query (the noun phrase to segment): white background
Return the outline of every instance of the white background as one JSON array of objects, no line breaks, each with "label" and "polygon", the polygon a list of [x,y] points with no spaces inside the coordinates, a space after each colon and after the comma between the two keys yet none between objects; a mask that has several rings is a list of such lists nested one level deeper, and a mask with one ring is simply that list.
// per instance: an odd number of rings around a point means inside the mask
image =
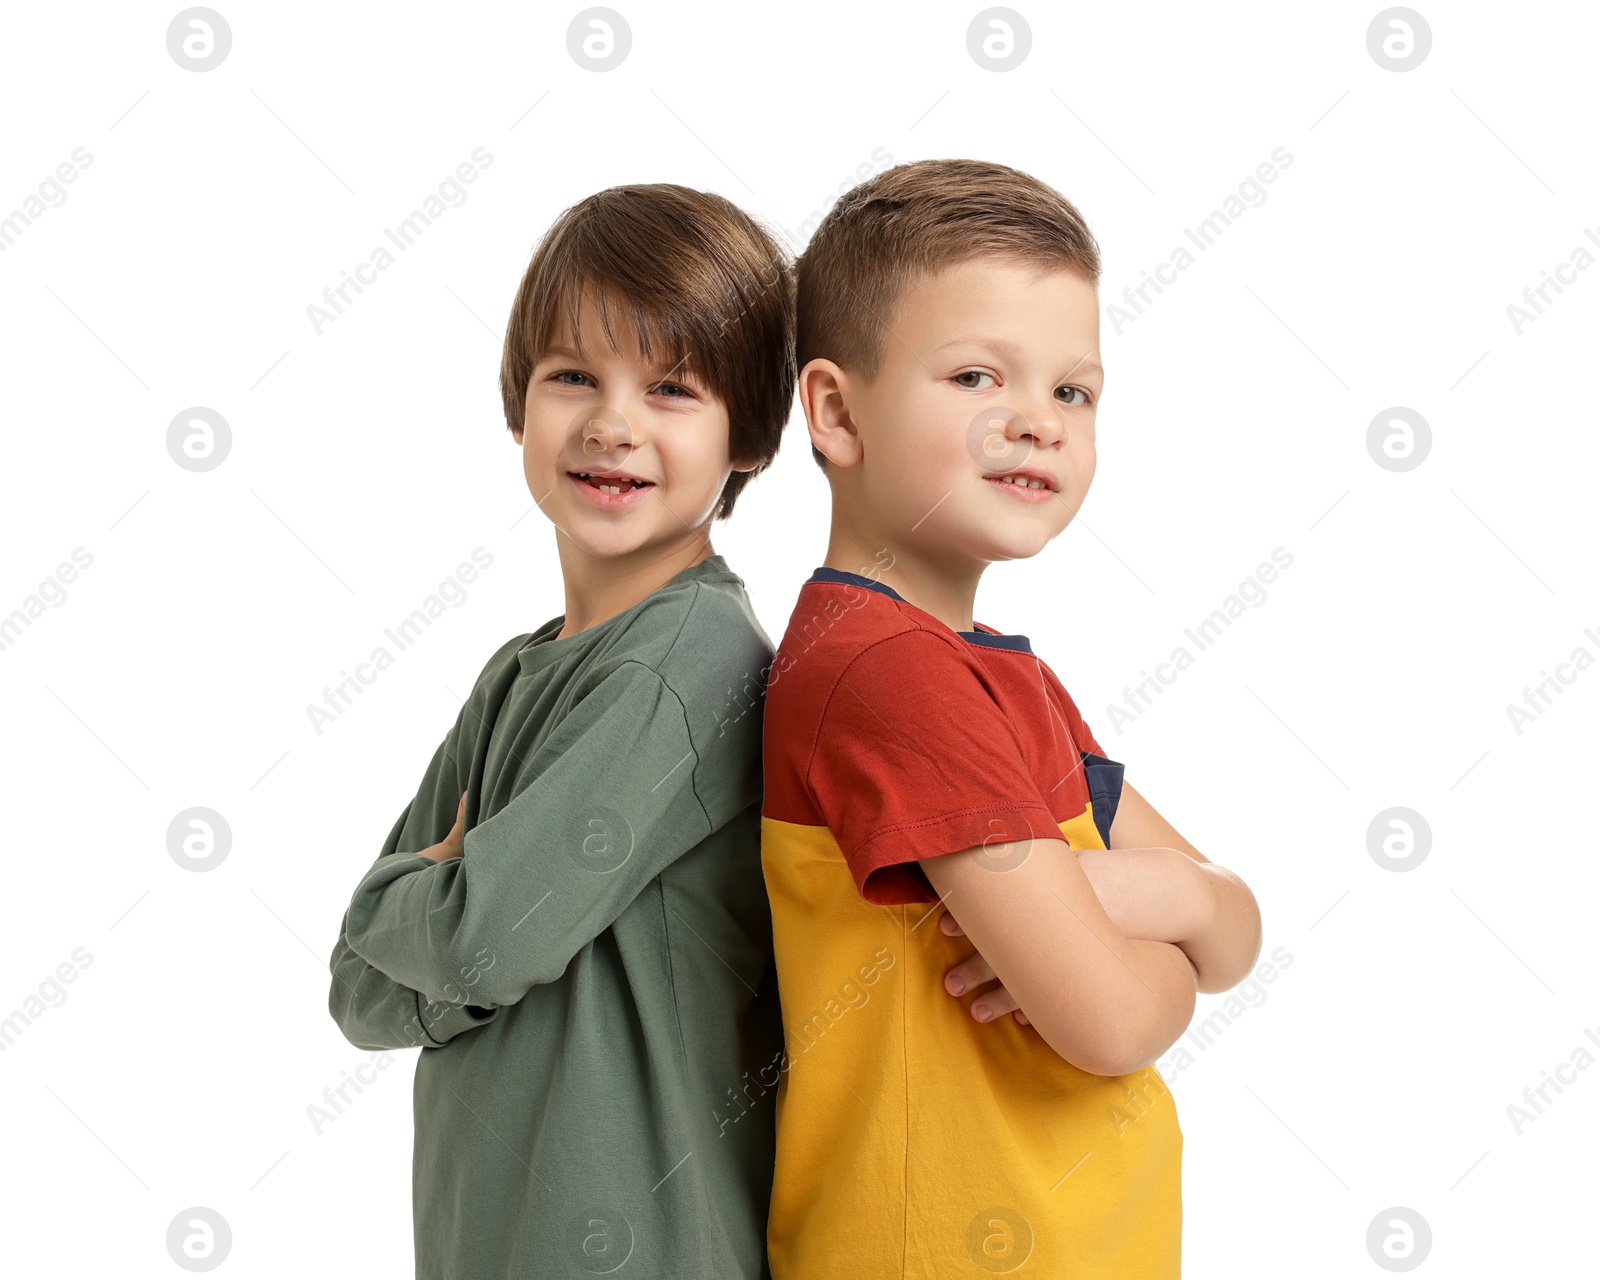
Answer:
[{"label": "white background", "polygon": [[[0,1017],[24,1008],[63,964],[76,975],[5,1043],[7,1272],[26,1275],[171,1275],[166,1228],[189,1205],[216,1209],[234,1233],[225,1275],[411,1274],[411,1050],[317,1134],[306,1109],[365,1062],[327,1015],[328,956],[346,905],[490,651],[562,611],[553,529],[533,507],[496,388],[504,319],[532,246],[562,207],[614,183],[667,180],[719,192],[796,235],[874,158],[980,157],[1034,172],[1080,205],[1105,251],[1104,304],[1152,269],[1280,146],[1293,166],[1120,335],[1105,316],[1099,474],[1078,520],[1041,556],[987,574],[977,618],[1032,637],[1129,778],[1210,857],[1245,876],[1289,965],[1172,1083],[1184,1134],[1185,1274],[1196,1277],[1377,1276],[1366,1230],[1391,1205],[1421,1213],[1434,1238],[1422,1275],[1591,1274],[1598,1070],[1590,1066],[1518,1133],[1507,1111],[1600,1028],[1593,946],[1596,669],[1591,666],[1519,734],[1506,709],[1580,647],[1600,657],[1594,546],[1596,269],[1585,272],[1518,334],[1506,309],[1600,227],[1593,7],[1420,4],[1433,33],[1428,58],[1403,74],[1376,64],[1365,35],[1381,4],[1022,6],[1033,48],[1015,71],[985,71],[966,50],[975,4],[646,5],[617,0],[634,42],[621,67],[595,74],[568,55],[566,27],[582,6],[221,4],[234,44],[215,71],[185,71],[165,47],[176,6],[11,6],[0,42],[0,218],[84,147],[93,162],[0,253],[3,617],[82,546],[94,562],[0,654],[10,846]],[[825,545],[828,495],[796,414],[780,458],[714,535],[775,641]],[[319,735],[306,712],[478,547],[494,557],[467,595]],[[494,158],[468,192],[319,336],[306,311],[480,146]],[[1280,546],[1294,559],[1254,606],[1119,733],[1107,711]],[[233,432],[226,463],[196,475],[168,457],[167,425],[189,406],[214,408]],[[221,867],[196,875],[168,855],[167,825],[191,805],[222,813],[233,843]],[[1397,474],[1368,455],[1367,425],[1391,405],[1415,409],[1433,431],[1426,461]],[[1368,824],[1391,805],[1423,814],[1433,836],[1426,862],[1397,874],[1368,854]]]}]

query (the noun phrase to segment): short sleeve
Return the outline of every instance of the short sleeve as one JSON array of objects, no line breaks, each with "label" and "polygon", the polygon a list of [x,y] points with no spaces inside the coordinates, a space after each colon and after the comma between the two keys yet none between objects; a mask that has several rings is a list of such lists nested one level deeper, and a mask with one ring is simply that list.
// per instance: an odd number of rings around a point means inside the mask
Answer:
[{"label": "short sleeve", "polygon": [[1111,847],[1111,826],[1120,802],[1125,770],[1124,764],[1110,758],[1095,738],[1083,718],[1075,702],[1062,683],[1048,667],[1042,667],[1060,703],[1072,741],[1077,748],[1092,806],[1096,828],[1105,847]]},{"label": "short sleeve", "polygon": [[827,698],[806,779],[822,817],[842,851],[863,900],[881,905],[938,901],[918,861],[979,846],[1029,838],[1060,837],[1060,830],[1026,763],[1015,728],[987,688],[981,669],[954,645],[930,631],[909,631],[876,643],[852,660]]},{"label": "short sleeve", "polygon": [[1054,672],[1043,666],[1061,702],[1066,716],[1068,729],[1073,740],[1080,750],[1090,752],[1097,756],[1104,758],[1108,755],[1095,738],[1082,716],[1076,703]]},{"label": "short sleeve", "polygon": [[1074,740],[1081,748],[1101,757],[1106,757],[1107,753],[1100,745],[1083,719],[1075,704],[1068,695],[1067,704],[1069,715],[1069,723]]}]

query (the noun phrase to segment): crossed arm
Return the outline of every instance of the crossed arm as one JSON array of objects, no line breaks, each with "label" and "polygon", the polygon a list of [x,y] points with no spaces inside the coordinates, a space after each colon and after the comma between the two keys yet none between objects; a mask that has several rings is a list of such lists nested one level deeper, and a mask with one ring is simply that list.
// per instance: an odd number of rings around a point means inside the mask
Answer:
[{"label": "crossed arm", "polygon": [[1227,991],[1250,974],[1261,949],[1262,931],[1259,907],[1250,889],[1236,873],[1213,863],[1178,832],[1143,796],[1125,782],[1111,831],[1110,850],[1080,850],[1078,858],[1102,902],[1110,898],[1109,912],[1127,937],[1158,939],[1179,945],[1196,969],[1198,991],[1209,994]]},{"label": "crossed arm", "polygon": [[952,995],[998,979],[1002,985],[974,1000],[974,1014],[1016,1012],[1066,1061],[1092,1074],[1119,1075],[1147,1067],[1181,1035],[1193,1015],[1196,991],[1225,991],[1247,975],[1260,950],[1261,928],[1257,902],[1240,877],[1208,861],[1125,782],[1107,850],[1080,850],[1071,858],[1063,840],[1036,839],[1019,864],[1002,873],[991,869],[994,850],[975,849],[925,860],[922,869],[948,909],[942,931],[969,936],[978,953],[946,975]]},{"label": "crossed arm", "polygon": [[[466,1003],[471,991],[465,984],[447,985],[442,999],[431,999],[415,988],[395,980],[354,949],[349,938],[349,914],[347,910],[330,959],[329,1012],[349,1043],[368,1051],[439,1047],[461,1033],[493,1020],[499,1010]],[[463,804],[458,802],[456,824],[444,842],[421,851],[431,859],[460,855]],[[427,791],[407,805],[386,840],[383,857],[395,852],[415,805],[432,805],[435,797]],[[440,788],[454,788],[455,770],[439,768],[452,738],[447,737],[428,772],[440,774]]]}]

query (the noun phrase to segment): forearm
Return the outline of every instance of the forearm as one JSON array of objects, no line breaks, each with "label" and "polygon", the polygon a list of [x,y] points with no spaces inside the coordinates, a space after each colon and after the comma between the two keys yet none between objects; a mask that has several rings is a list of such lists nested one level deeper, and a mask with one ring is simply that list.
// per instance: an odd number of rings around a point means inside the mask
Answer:
[{"label": "forearm", "polygon": [[388,977],[355,953],[341,934],[330,961],[332,977],[328,1001],[329,1012],[346,1039],[358,1048],[366,1050],[396,1050],[417,1047],[428,1042],[419,1014],[418,993]]},{"label": "forearm", "polygon": [[1183,949],[1197,972],[1199,992],[1210,993],[1228,990],[1249,973],[1259,951],[1261,939],[1259,911],[1248,888],[1237,875],[1213,863],[1199,861],[1173,848],[1077,850],[1078,861],[1108,916],[1126,938],[1174,943]]},{"label": "forearm", "polygon": [[421,993],[423,1005],[472,1003],[489,1008],[517,1002],[530,986],[558,976],[540,970],[535,928],[515,929],[503,917],[508,907],[526,911],[509,893],[469,894],[464,859],[435,862],[411,853],[380,859],[357,888],[346,916],[345,940],[354,953],[398,983]]},{"label": "forearm", "polygon": [[932,885],[1046,1043],[1064,1060],[1091,1074],[1120,1075],[1147,1065],[1180,1036],[1194,1014],[1196,973],[1182,950],[1169,943],[1125,938],[1107,916],[1077,860],[1062,842],[1040,840],[1021,864],[999,875],[968,853],[926,860],[922,865]]},{"label": "forearm", "polygon": [[342,930],[329,961],[332,979],[327,1008],[347,1041],[364,1051],[438,1047],[459,1034],[493,1020],[498,1011],[466,1003],[467,993],[456,988],[445,1001],[430,1001],[418,991],[396,981],[355,953]]},{"label": "forearm", "polygon": [[1178,850],[1167,848],[1108,849],[1087,848],[1076,851],[1076,857],[1106,914],[1125,938],[1181,944],[1203,932],[1213,914],[1212,885],[1200,872],[1200,865]]},{"label": "forearm", "polygon": [[1084,987],[1060,983],[1043,1000],[1021,1005],[1030,1021],[1060,1057],[1095,1075],[1121,1075],[1139,1070],[1157,1060],[1184,1032],[1193,1018],[1196,1000],[1196,972],[1182,949],[1171,943],[1124,939],[1122,947],[1111,953],[1091,942],[1101,955],[1083,955]]},{"label": "forearm", "polygon": [[1180,944],[1195,966],[1199,979],[1198,991],[1209,994],[1227,991],[1249,975],[1259,955],[1262,941],[1262,924],[1258,905],[1250,889],[1237,874],[1212,862],[1193,864],[1208,882],[1212,907],[1209,918],[1197,933]]}]

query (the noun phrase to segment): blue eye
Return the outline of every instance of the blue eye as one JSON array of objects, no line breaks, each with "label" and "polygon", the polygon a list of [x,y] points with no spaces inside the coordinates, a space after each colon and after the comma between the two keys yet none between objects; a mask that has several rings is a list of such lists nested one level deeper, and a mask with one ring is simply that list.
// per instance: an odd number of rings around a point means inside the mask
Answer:
[{"label": "blue eye", "polygon": [[[574,386],[581,385],[588,380],[586,375],[580,372],[571,370],[563,370],[551,375],[553,379],[562,381],[564,385]],[[567,382],[567,378],[575,378],[581,380],[578,382]]]}]

